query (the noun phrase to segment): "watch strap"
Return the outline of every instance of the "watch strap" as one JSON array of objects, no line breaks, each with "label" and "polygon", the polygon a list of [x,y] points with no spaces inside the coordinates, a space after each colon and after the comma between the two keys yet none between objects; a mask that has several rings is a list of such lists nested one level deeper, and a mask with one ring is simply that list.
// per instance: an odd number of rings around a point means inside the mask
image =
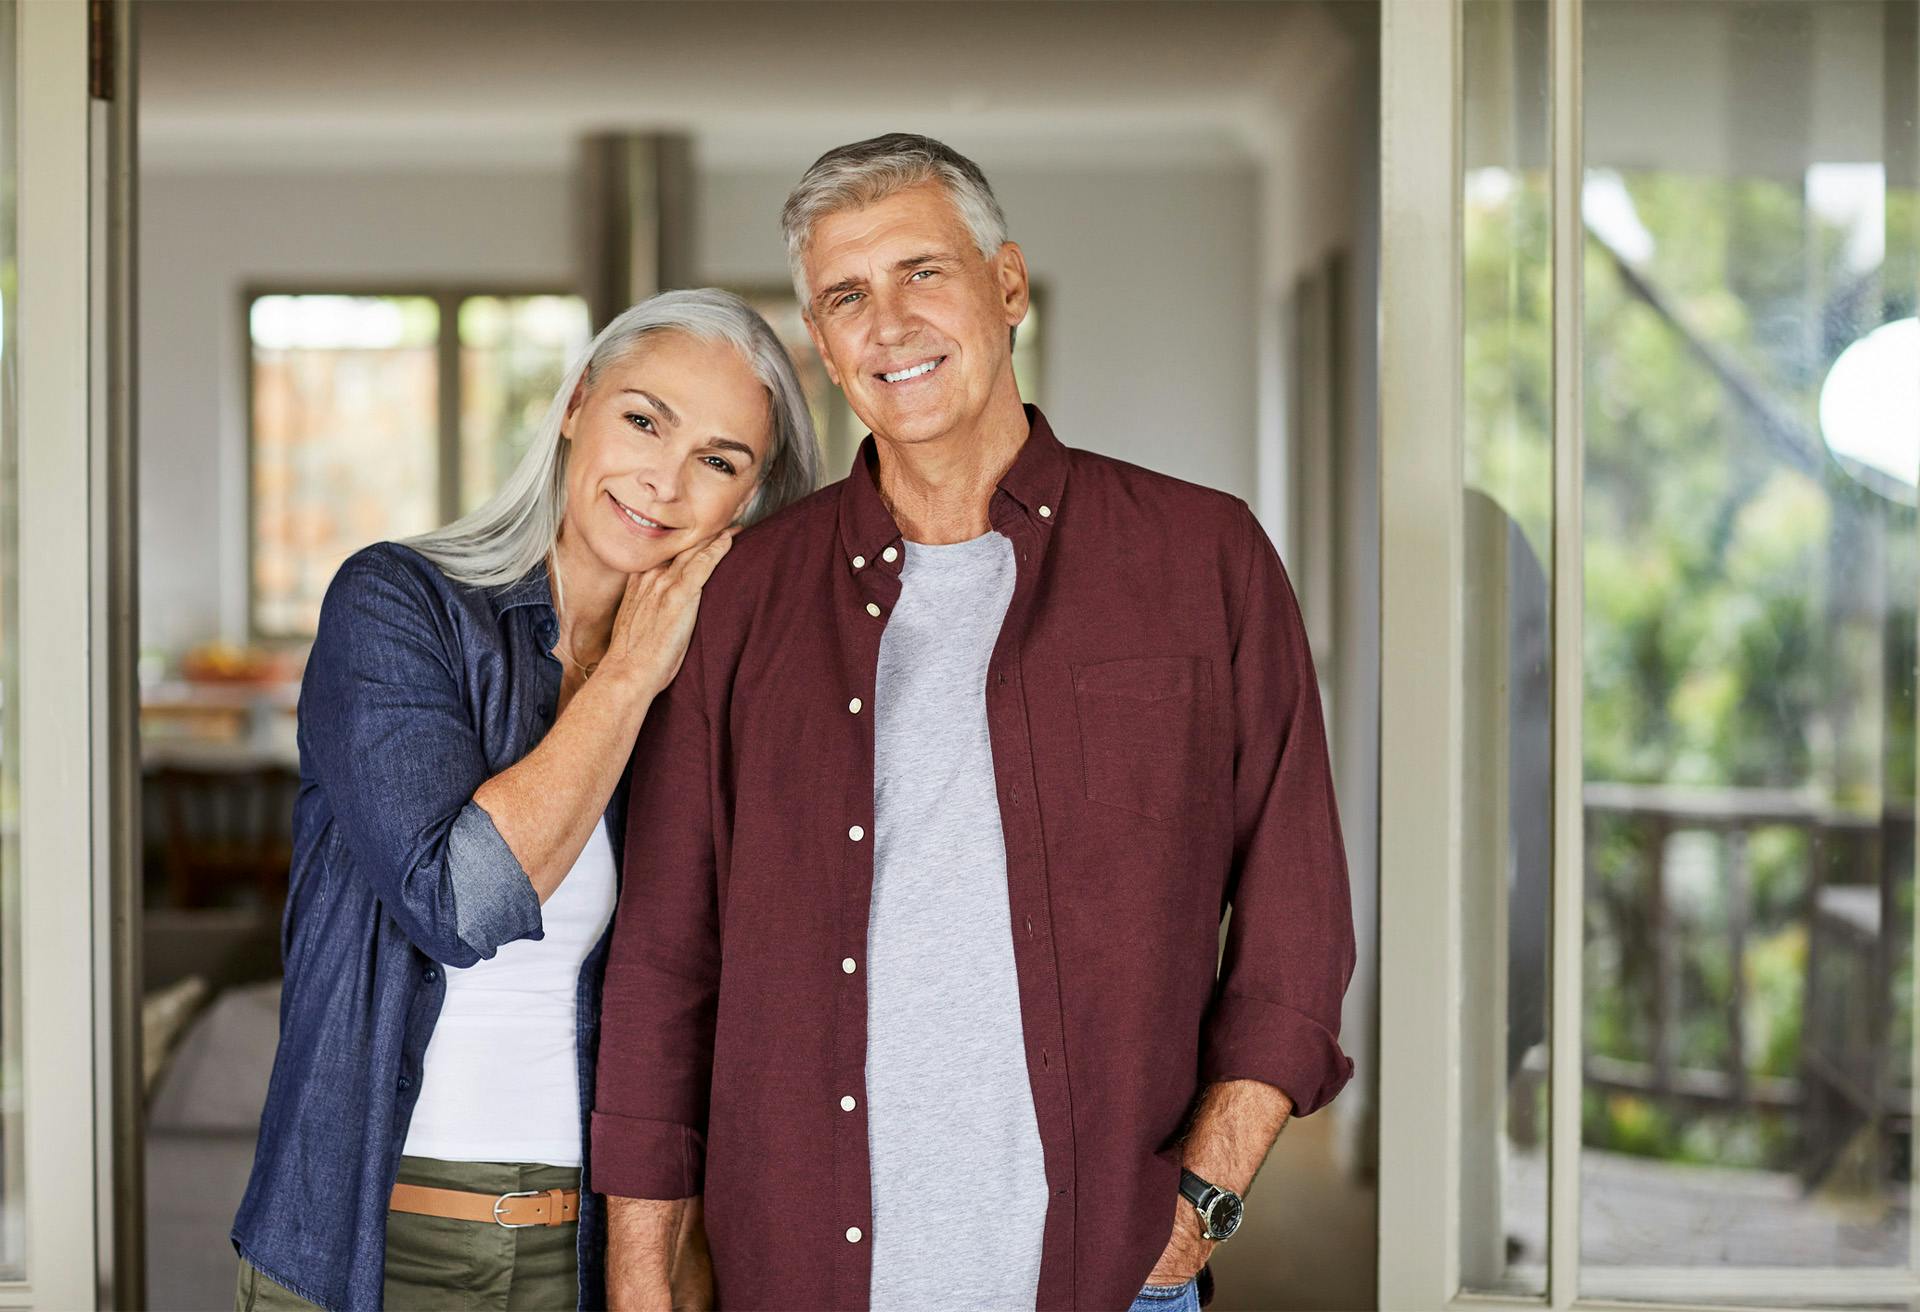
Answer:
[{"label": "watch strap", "polygon": [[1196,1207],[1201,1207],[1209,1194],[1216,1190],[1216,1186],[1189,1170],[1182,1169],[1180,1180],[1180,1194]]}]

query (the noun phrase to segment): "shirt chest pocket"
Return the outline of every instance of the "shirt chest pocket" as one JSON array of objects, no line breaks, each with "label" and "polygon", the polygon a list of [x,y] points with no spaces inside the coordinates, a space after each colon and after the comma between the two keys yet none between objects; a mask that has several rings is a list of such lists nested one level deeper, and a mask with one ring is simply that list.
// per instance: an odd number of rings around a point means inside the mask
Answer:
[{"label": "shirt chest pocket", "polygon": [[1073,682],[1080,732],[1086,795],[1090,800],[1158,820],[1170,818],[1182,807],[1201,756],[1211,690],[1211,665],[1201,657],[1154,657],[1116,660],[1073,666]]}]

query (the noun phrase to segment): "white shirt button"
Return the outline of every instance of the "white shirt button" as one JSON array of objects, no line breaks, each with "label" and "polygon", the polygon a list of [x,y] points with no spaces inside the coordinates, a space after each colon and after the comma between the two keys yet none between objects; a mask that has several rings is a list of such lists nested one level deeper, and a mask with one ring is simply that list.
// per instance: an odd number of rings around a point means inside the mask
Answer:
[{"label": "white shirt button", "polygon": [[857,1227],[849,1227],[845,1234],[849,1243],[858,1243],[862,1237],[862,1231]]},{"label": "white shirt button", "polygon": [[1052,514],[1051,508],[1046,505],[1041,505],[1038,509],[1038,514],[1043,518],[1050,518]]},{"label": "white shirt button", "polygon": [[850,1095],[841,1097],[840,1106],[843,1111],[851,1111],[855,1109],[857,1105],[855,1098]]},{"label": "white shirt button", "polygon": [[886,562],[891,563],[897,559],[899,553],[895,547],[889,546],[882,551],[882,559]]},{"label": "white shirt button", "polygon": [[857,570],[864,567],[866,561],[863,555],[857,555],[852,558],[852,567]]},{"label": "white shirt button", "polygon": [[866,605],[865,609],[870,616],[877,618],[881,615],[881,608],[876,604],[871,602]]},{"label": "white shirt button", "polygon": [[858,714],[862,708],[863,703],[859,697],[853,697],[848,704],[848,711],[853,714]]},{"label": "white shirt button", "polygon": [[848,835],[851,840],[855,842],[859,842],[864,838],[865,834],[864,828],[858,825],[853,825],[848,831]]},{"label": "white shirt button", "polygon": [[849,957],[842,960],[841,967],[843,972],[850,975],[856,972],[857,966],[853,958]]}]

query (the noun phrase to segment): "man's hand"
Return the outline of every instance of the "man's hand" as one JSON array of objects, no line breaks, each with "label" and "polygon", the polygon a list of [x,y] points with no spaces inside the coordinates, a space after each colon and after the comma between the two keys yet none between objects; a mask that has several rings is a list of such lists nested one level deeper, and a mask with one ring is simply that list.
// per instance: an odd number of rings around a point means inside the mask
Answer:
[{"label": "man's hand", "polygon": [[1208,1261],[1215,1243],[1204,1238],[1197,1209],[1183,1197],[1175,1196],[1176,1211],[1171,1237],[1146,1282],[1151,1285],[1181,1285],[1194,1278]]},{"label": "man's hand", "polygon": [[610,1312],[708,1312],[714,1301],[713,1279],[700,1198],[665,1201],[608,1197],[607,1293]]}]

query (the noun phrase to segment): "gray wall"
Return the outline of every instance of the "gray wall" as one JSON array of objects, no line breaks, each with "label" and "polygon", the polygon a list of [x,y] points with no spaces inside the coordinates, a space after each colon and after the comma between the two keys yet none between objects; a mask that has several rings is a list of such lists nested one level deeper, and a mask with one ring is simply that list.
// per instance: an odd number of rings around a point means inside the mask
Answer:
[{"label": "gray wall", "polygon": [[[142,645],[172,651],[210,636],[244,637],[246,527],[243,290],[252,283],[570,282],[574,255],[572,189],[565,171],[427,172],[386,169],[359,172],[147,170],[142,176],[141,287]],[[1258,176],[1250,165],[999,171],[988,162],[1013,227],[1048,295],[1045,358],[1048,413],[1066,441],[1254,498]],[[782,171],[704,172],[698,192],[702,276],[715,281],[783,284],[787,277],[775,219],[791,178]]]}]

